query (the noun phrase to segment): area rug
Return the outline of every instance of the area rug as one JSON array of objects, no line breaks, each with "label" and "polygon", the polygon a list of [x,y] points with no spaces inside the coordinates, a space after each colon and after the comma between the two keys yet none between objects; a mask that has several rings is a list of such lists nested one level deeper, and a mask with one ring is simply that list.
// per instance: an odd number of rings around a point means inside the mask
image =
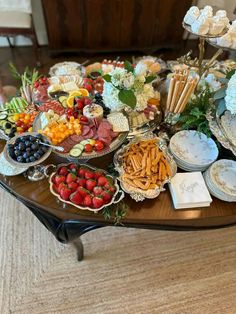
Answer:
[{"label": "area rug", "polygon": [[0,268],[1,272],[0,289],[0,314],[12,313],[17,314],[37,314],[42,313],[69,314],[148,313],[169,314],[208,313],[231,314],[236,313],[236,227],[207,231],[185,232],[140,230],[112,227],[102,228],[82,236],[85,249],[85,259],[81,262],[77,262],[75,249],[71,246],[60,244],[31,213],[30,211],[5,192],[0,190],[1,205],[0,210]]}]

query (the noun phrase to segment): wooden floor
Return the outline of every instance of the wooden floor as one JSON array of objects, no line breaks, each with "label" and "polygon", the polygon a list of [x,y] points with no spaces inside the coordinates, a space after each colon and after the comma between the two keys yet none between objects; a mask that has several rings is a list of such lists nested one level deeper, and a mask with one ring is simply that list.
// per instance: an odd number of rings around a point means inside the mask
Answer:
[{"label": "wooden floor", "polygon": [[[14,47],[13,49],[7,48],[0,48],[0,74],[2,81],[4,85],[8,84],[12,84],[16,85],[16,82],[11,76],[8,69],[8,65],[10,61],[14,63],[20,71],[23,71],[26,66],[32,68],[36,66],[36,61],[31,47]],[[79,54],[75,55],[70,54],[57,56],[58,57],[52,57],[48,48],[49,47],[43,47],[40,49],[41,53],[41,61],[42,65],[40,69],[41,73],[46,74],[51,66],[55,63],[68,60],[80,62],[84,62],[85,60],[89,59],[91,63],[95,61],[100,61],[105,58],[109,59],[113,59],[119,56],[121,60],[131,59],[133,55],[137,56],[142,54],[138,53],[128,54],[127,53],[109,54],[103,54],[83,55]],[[194,40],[190,40],[187,43],[183,42],[182,48],[177,50],[172,50],[158,51],[154,54],[157,56],[161,56],[165,60],[173,60],[188,52],[191,48],[195,57],[197,53],[198,42]],[[208,45],[206,49],[206,57],[209,58],[213,55],[216,49]]]}]

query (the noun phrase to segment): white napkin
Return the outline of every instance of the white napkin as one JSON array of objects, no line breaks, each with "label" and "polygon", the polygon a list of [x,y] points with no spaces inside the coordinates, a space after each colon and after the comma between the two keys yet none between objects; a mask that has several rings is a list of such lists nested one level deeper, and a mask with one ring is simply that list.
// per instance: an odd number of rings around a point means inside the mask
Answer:
[{"label": "white napkin", "polygon": [[208,190],[201,172],[189,172],[187,173],[177,173],[171,180],[169,187],[173,202],[175,209],[184,208],[202,207],[209,206],[212,201],[211,197]]}]

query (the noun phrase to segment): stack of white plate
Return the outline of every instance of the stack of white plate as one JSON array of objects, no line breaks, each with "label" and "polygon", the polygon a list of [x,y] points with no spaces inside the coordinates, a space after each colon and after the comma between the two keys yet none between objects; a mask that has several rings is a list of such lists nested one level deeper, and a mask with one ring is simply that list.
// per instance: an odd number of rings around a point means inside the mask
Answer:
[{"label": "stack of white plate", "polygon": [[214,196],[224,201],[231,202],[236,202],[236,161],[231,160],[221,159],[212,164],[211,166],[204,174],[205,181],[210,193]]},{"label": "stack of white plate", "polygon": [[218,149],[214,141],[203,133],[191,130],[184,130],[177,133],[171,138],[170,142],[169,149],[175,160],[179,168],[180,168],[186,171],[204,171],[217,159],[218,155]]}]

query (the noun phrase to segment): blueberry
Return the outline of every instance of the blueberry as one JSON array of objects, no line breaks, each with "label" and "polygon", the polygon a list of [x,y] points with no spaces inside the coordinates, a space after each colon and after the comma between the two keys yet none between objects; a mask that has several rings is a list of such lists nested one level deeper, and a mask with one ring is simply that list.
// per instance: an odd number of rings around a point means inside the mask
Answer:
[{"label": "blueberry", "polygon": [[38,153],[40,156],[44,155],[44,153],[42,149],[40,149],[39,148]]},{"label": "blueberry", "polygon": [[40,149],[45,153],[48,151],[48,147],[44,146]]},{"label": "blueberry", "polygon": [[39,155],[36,151],[36,153],[34,153],[34,156],[36,160],[40,159],[41,155],[40,157],[40,153]]},{"label": "blueberry", "polygon": [[30,153],[28,152],[24,152],[23,156],[26,160],[30,155]]},{"label": "blueberry", "polygon": [[18,145],[21,141],[20,137],[19,139],[18,137],[15,141],[15,145]]},{"label": "blueberry", "polygon": [[34,162],[36,160],[34,156],[30,156],[29,160],[30,158],[30,162]]},{"label": "blueberry", "polygon": [[21,155],[21,154],[20,150],[16,149],[14,151],[15,156],[17,157]]},{"label": "blueberry", "polygon": [[31,149],[35,151],[38,149],[39,145],[37,143],[34,143],[31,145]]},{"label": "blueberry", "polygon": [[24,162],[24,160],[23,156],[18,156],[17,159],[18,162]]},{"label": "blueberry", "polygon": [[28,147],[32,146],[31,145],[31,142],[28,140],[25,141],[25,146]]},{"label": "blueberry", "polygon": [[20,144],[18,145],[20,150],[23,151],[24,151],[26,147],[25,148],[25,144],[21,142],[22,143],[18,143]]},{"label": "blueberry", "polygon": [[29,139],[28,140],[32,142],[35,142],[36,140],[37,139],[33,136],[29,136]]},{"label": "blueberry", "polygon": [[25,151],[27,152],[31,152],[31,148],[29,147],[27,147]]}]

